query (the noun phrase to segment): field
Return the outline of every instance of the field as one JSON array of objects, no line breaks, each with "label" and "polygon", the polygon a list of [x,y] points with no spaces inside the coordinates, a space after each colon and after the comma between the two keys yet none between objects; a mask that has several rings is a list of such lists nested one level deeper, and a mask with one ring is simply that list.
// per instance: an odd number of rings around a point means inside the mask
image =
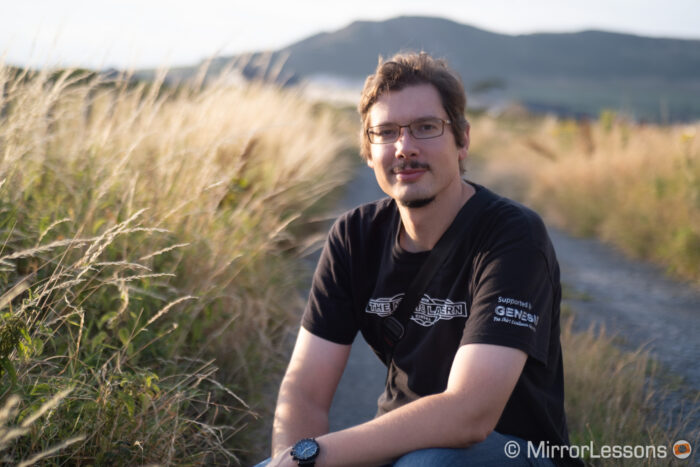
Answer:
[{"label": "field", "polygon": [[[107,79],[85,72],[29,73],[5,67],[0,68],[0,235],[0,463],[95,464],[248,464],[264,455],[266,433],[259,431],[270,415],[272,399],[289,350],[285,337],[298,320],[302,305],[300,285],[308,272],[297,258],[318,244],[317,222],[329,209],[327,193],[344,182],[355,155],[356,117],[264,85],[235,83],[229,77],[177,87],[135,82],[124,76]],[[661,262],[673,273],[697,282],[700,258],[698,126],[658,127],[633,125],[606,113],[598,122],[580,123],[548,119],[479,117],[472,134],[475,161],[496,184],[536,205],[550,220],[581,234],[597,235],[639,256]],[[573,441],[667,443],[676,435],[653,409],[654,390],[647,382],[655,375],[653,362],[642,352],[627,354],[616,349],[612,339],[594,332],[574,333],[567,321],[562,339],[567,359],[567,404]]]},{"label": "field", "polygon": [[700,124],[660,126],[631,123],[612,112],[604,112],[597,121],[560,120],[553,118],[478,118],[474,126],[472,153],[476,159],[475,163],[490,181],[512,196],[534,206],[551,223],[577,235],[597,237],[616,246],[632,257],[651,261],[661,265],[674,276],[700,285]]}]

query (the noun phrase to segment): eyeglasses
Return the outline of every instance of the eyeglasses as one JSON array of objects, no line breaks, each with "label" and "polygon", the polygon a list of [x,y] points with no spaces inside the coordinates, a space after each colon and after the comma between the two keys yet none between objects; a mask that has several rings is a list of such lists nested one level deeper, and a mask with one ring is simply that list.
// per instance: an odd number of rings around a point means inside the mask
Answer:
[{"label": "eyeglasses", "polygon": [[368,128],[367,133],[370,142],[374,144],[383,144],[394,143],[399,139],[401,128],[407,128],[414,139],[429,139],[438,137],[443,135],[445,124],[451,124],[451,122],[437,118],[424,118],[411,122],[406,125],[401,125],[393,123],[389,123],[375,126]]}]

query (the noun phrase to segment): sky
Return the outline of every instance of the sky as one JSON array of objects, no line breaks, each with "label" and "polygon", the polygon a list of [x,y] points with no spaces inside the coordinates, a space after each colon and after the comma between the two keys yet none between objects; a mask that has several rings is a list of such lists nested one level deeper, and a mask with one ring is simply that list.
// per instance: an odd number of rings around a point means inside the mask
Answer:
[{"label": "sky", "polygon": [[92,68],[138,68],[192,65],[215,55],[229,55],[242,52],[277,49],[317,33],[337,30],[356,20],[382,20],[402,15],[438,16],[492,31],[508,34],[524,34],[536,32],[571,32],[589,29],[599,29],[659,37],[700,39],[700,0],[508,0],[441,0],[429,6],[427,0],[354,0],[339,2],[328,0],[201,0],[193,1],[165,0],[0,0],[0,61],[15,65],[39,67],[48,66],[80,66]]}]

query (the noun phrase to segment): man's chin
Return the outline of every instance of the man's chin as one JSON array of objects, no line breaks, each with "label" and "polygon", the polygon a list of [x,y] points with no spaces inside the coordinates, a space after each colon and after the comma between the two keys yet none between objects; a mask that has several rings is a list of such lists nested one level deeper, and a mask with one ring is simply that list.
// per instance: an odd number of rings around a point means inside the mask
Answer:
[{"label": "man's chin", "polygon": [[403,206],[409,208],[421,208],[429,205],[435,200],[435,196],[430,197],[413,199],[409,200],[397,200],[398,203]]}]

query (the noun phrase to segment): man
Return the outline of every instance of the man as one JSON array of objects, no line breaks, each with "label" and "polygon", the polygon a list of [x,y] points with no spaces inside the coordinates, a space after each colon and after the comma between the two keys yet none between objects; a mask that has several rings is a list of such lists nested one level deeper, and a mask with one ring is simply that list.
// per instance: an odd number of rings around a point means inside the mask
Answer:
[{"label": "man", "polygon": [[[569,444],[563,405],[563,376],[559,331],[559,307],[561,295],[558,265],[544,225],[534,212],[461,178],[469,144],[469,127],[464,116],[466,97],[460,79],[442,62],[423,53],[398,55],[380,65],[366,81],[359,108],[362,119],[362,154],[388,198],[361,206],[339,218],[331,230],[318,265],[296,345],[279,392],[272,437],[272,465],[400,465],[552,465],[551,459],[528,459],[527,441],[559,446]],[[338,432],[328,433],[328,411],[358,330],[383,360],[390,360],[385,393],[380,397],[378,416],[371,421]],[[464,237],[457,241],[446,261],[432,278],[405,327],[404,335],[391,351],[385,343],[384,319],[395,309],[431,251],[461,211],[476,211]],[[476,197],[481,197],[481,208],[476,208]]]}]

